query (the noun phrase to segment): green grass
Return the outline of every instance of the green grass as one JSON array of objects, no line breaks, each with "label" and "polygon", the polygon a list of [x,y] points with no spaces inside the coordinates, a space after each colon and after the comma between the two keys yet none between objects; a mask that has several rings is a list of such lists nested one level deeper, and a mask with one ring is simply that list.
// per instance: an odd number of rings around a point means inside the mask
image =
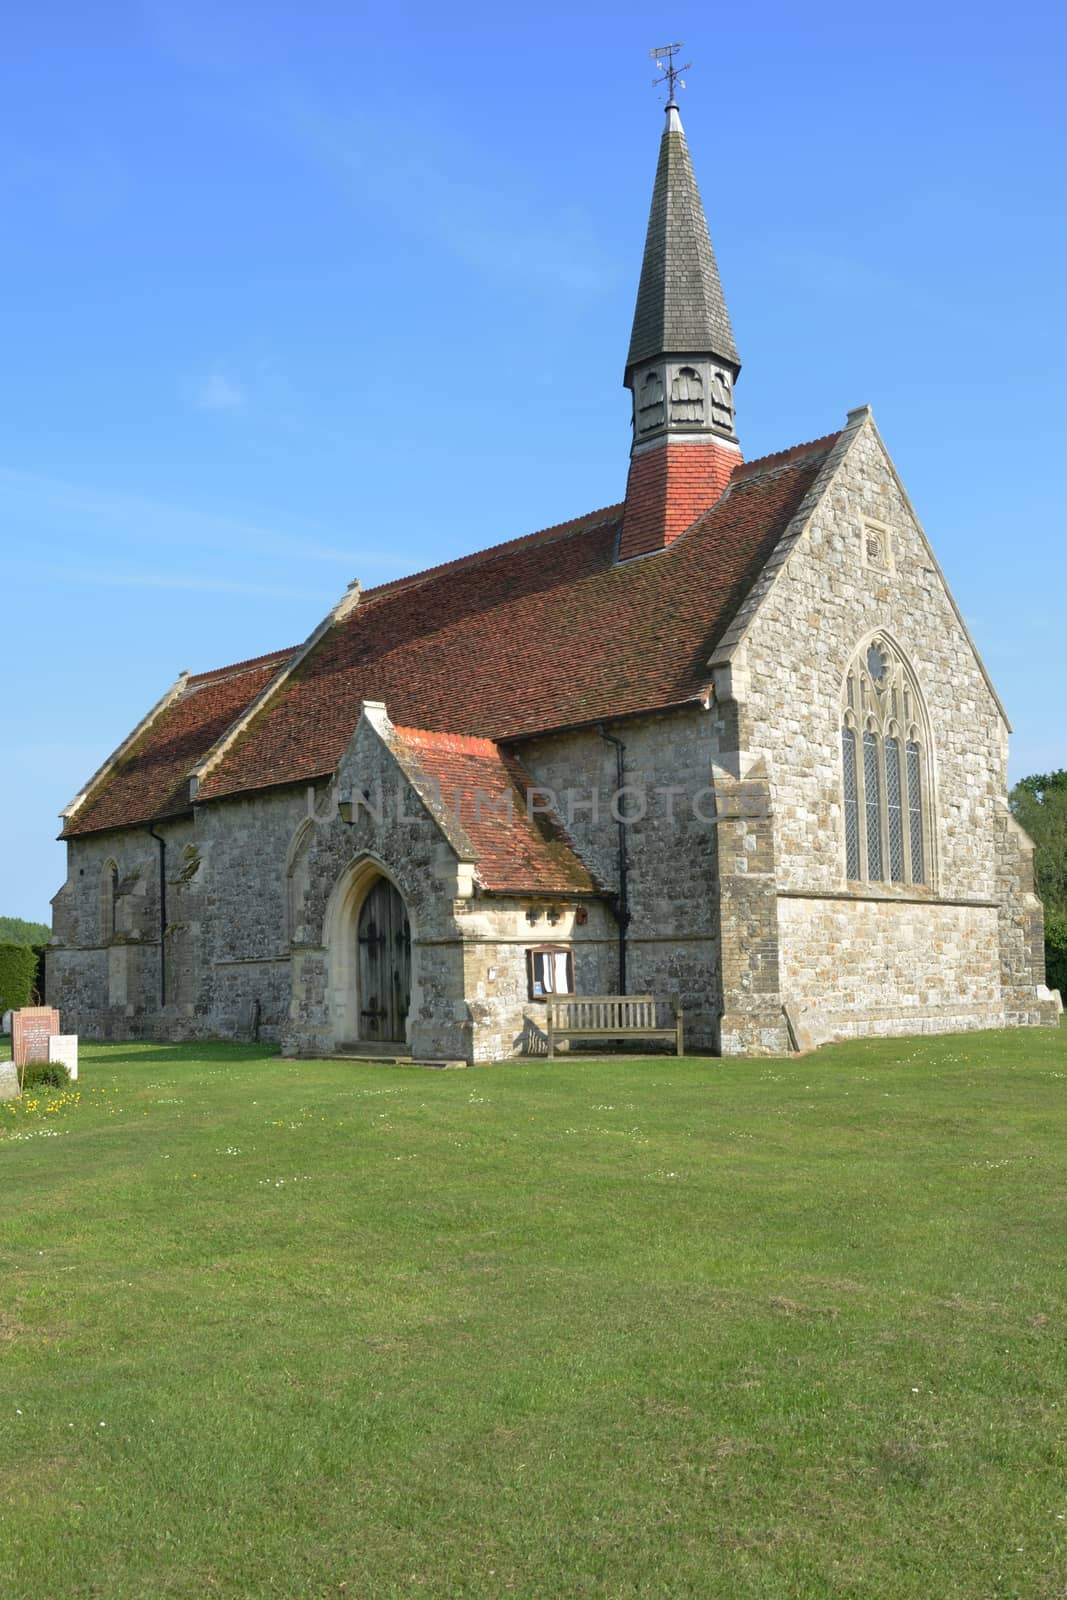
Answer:
[{"label": "green grass", "polygon": [[279,1060],[251,1047],[87,1047],[78,1100],[53,1111],[0,1109],[0,1589],[6,1600],[153,1597],[636,1596],[897,1600],[1061,1600],[1067,1593],[1067,1432],[1064,1145],[1067,1029],[842,1045],[801,1060],[514,1063],[457,1073]]}]

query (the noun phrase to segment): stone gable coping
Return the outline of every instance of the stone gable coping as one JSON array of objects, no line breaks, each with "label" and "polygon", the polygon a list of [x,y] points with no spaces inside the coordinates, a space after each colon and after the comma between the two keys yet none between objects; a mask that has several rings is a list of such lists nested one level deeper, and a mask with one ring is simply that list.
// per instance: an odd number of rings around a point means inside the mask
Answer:
[{"label": "stone gable coping", "polygon": [[326,632],[337,622],[349,616],[359,604],[363,588],[356,578],[348,586],[346,592],[308,637],[291,655],[271,679],[189,773],[190,799],[194,801],[205,778],[254,719],[313,649]]},{"label": "stone gable coping", "polygon": [[[1012,731],[1006,712],[929,541],[875,422],[870,406],[865,405],[848,411],[846,425],[789,525],[708,663],[713,670],[730,668],[759,608],[792,550],[803,534],[844,459],[862,432],[869,428],[876,438],[898,491],[974,657],[1007,731]],[[735,477],[741,482],[744,472],[743,467]]]}]

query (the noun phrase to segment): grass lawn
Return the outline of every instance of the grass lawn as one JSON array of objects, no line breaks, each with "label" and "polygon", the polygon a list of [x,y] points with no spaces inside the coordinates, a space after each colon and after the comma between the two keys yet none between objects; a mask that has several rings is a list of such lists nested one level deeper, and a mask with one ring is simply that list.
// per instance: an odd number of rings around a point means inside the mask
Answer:
[{"label": "grass lawn", "polygon": [[280,1060],[253,1047],[86,1047],[78,1100],[0,1110],[0,1591],[5,1600],[249,1597],[525,1596],[1062,1600],[1067,1593],[1067,1417],[1065,1123],[1067,1028],[835,1046],[803,1060],[514,1063],[455,1072]]}]

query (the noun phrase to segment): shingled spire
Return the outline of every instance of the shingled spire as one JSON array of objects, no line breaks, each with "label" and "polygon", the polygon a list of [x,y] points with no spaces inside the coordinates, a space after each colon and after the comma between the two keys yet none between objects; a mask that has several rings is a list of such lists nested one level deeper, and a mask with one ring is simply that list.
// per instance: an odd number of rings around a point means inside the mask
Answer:
[{"label": "shingled spire", "polygon": [[719,275],[678,109],[672,97],[667,106],[624,382],[633,393],[633,444],[619,559],[626,559],[664,548],[717,500],[741,456],[734,429],[733,390],[740,366]]}]

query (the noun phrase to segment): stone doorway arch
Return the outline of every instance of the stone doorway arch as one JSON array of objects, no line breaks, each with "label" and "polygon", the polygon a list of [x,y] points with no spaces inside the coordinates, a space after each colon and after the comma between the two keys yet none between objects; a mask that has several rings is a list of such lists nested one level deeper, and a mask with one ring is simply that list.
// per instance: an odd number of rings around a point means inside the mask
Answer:
[{"label": "stone doorway arch", "polygon": [[328,902],[324,924],[324,941],[327,951],[330,1013],[334,1040],[337,1045],[367,1042],[407,1046],[411,991],[411,929],[406,903],[398,886],[378,859],[366,855],[351,865],[338,880]]}]

